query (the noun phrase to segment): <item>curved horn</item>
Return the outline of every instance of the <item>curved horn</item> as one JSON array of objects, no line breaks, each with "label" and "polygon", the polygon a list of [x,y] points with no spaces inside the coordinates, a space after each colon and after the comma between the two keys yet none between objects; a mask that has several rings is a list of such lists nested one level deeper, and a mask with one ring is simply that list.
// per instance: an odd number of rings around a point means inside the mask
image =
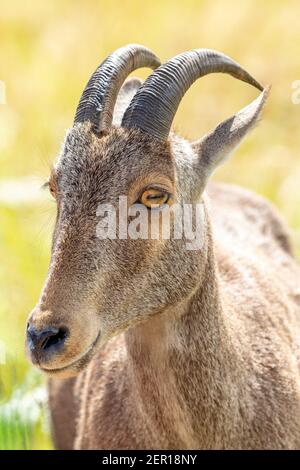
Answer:
[{"label": "curved horn", "polygon": [[123,82],[130,73],[135,70],[142,67],[149,67],[154,69],[160,65],[160,61],[149,49],[137,44],[131,44],[116,50],[103,61],[93,74],[86,86],[80,99],[76,112],[74,123],[89,121],[92,123],[93,131],[101,135],[107,134],[112,124],[113,110],[117,97],[119,91]]},{"label": "curved horn", "polygon": [[122,126],[129,128],[136,127],[149,134],[161,140],[166,140],[170,131],[172,122],[180,102],[182,98],[191,85],[199,78],[211,73],[227,73],[238,79],[247,82],[260,90],[264,90],[262,86],[247,72],[237,63],[225,55],[216,51],[207,49],[197,49],[179,54],[152,73],[137,92],[126,111],[123,118]]}]

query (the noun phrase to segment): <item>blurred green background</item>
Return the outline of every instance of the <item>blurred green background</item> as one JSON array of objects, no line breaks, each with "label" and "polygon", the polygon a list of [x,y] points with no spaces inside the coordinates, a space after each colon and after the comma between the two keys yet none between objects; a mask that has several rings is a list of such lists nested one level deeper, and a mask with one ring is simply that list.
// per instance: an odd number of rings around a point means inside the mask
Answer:
[{"label": "blurred green background", "polygon": [[[273,84],[272,92],[261,123],[224,167],[218,171],[215,178],[243,185],[271,199],[288,220],[298,252],[300,247],[300,167],[299,148],[300,106],[292,103],[293,82],[300,79],[300,1],[217,0],[213,2],[197,0],[108,1],[32,0],[3,0],[0,5],[0,38],[1,56],[0,79],[6,86],[6,104],[0,105],[0,379],[0,448],[19,448],[40,449],[51,448],[47,418],[44,378],[29,366],[24,355],[24,332],[26,316],[37,300],[44,280],[49,259],[49,242],[55,216],[55,206],[46,192],[39,189],[58,151],[66,128],[71,125],[76,105],[84,85],[96,66],[114,49],[131,42],[141,43],[153,49],[163,61],[185,50],[200,47],[216,48],[236,59],[264,84]],[[258,95],[254,89],[229,77],[212,75],[197,82],[185,97],[175,120],[175,128],[186,137],[197,138]],[[136,73],[145,78],[147,70]]]}]

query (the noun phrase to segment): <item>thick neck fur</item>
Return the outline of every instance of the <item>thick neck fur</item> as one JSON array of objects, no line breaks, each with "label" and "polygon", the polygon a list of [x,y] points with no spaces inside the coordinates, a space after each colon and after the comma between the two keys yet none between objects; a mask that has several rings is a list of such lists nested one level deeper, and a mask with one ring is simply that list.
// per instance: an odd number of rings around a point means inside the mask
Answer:
[{"label": "thick neck fur", "polygon": [[173,448],[224,448],[229,433],[234,429],[233,417],[239,415],[239,401],[235,385],[237,376],[241,378],[236,351],[229,326],[224,315],[221,299],[210,225],[205,249],[206,262],[197,291],[177,306],[168,309],[162,314],[126,332],[126,342],[129,359],[129,372],[133,392],[136,396],[136,403],[140,404],[146,427],[152,435],[154,444],[157,435],[157,445]]}]

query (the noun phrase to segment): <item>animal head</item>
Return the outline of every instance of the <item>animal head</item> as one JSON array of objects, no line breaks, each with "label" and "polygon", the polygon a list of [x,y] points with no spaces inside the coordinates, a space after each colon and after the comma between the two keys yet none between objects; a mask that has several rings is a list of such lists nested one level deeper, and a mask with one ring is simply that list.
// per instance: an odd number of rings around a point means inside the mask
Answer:
[{"label": "animal head", "polygon": [[[172,122],[182,97],[195,80],[207,74],[217,72],[227,73],[262,90],[261,86],[239,65],[228,57],[216,51],[201,49],[183,53],[160,66],[157,57],[143,46],[131,45],[115,51],[97,69],[89,81],[79,102],[73,127],[68,132],[60,155],[49,177],[49,188],[57,203],[57,217],[53,236],[52,253],[48,275],[38,303],[30,315],[27,327],[27,352],[32,362],[48,374],[63,377],[78,373],[89,362],[97,348],[114,335],[152,316],[157,315],[191,295],[198,284],[206,262],[207,234],[205,230],[206,210],[202,205],[203,247],[196,253],[186,247],[187,237],[185,231],[181,237],[167,239],[162,236],[160,213],[168,212],[172,234],[176,220],[174,208],[186,204],[201,204],[206,182],[213,171],[233,150],[257,121],[268,92],[264,90],[257,99],[198,141],[190,143],[170,132]],[[98,233],[107,212],[107,205],[114,210],[113,228],[119,227],[115,236],[105,238]],[[146,237],[128,236],[130,224],[134,225],[138,234],[143,228],[130,211],[132,207],[138,207],[147,224]],[[137,79],[130,79],[121,87],[126,78],[133,70],[146,66],[155,69],[143,84]],[[121,213],[120,196],[127,199],[126,217]],[[158,236],[153,237],[149,234],[154,227]],[[126,236],[121,236],[120,219]]]}]

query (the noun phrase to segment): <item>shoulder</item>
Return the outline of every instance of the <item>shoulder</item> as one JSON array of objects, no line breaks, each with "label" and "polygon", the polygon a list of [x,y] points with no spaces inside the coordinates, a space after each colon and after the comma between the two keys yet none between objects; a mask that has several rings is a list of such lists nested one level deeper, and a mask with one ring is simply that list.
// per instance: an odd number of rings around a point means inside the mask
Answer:
[{"label": "shoulder", "polygon": [[274,242],[289,254],[293,254],[293,250],[291,245],[288,227],[283,219],[272,204],[264,198],[250,191],[238,186],[221,183],[209,183],[207,190],[210,202],[213,223],[217,230],[221,227],[237,234],[242,233],[254,234],[259,242],[260,237],[266,238]]}]

